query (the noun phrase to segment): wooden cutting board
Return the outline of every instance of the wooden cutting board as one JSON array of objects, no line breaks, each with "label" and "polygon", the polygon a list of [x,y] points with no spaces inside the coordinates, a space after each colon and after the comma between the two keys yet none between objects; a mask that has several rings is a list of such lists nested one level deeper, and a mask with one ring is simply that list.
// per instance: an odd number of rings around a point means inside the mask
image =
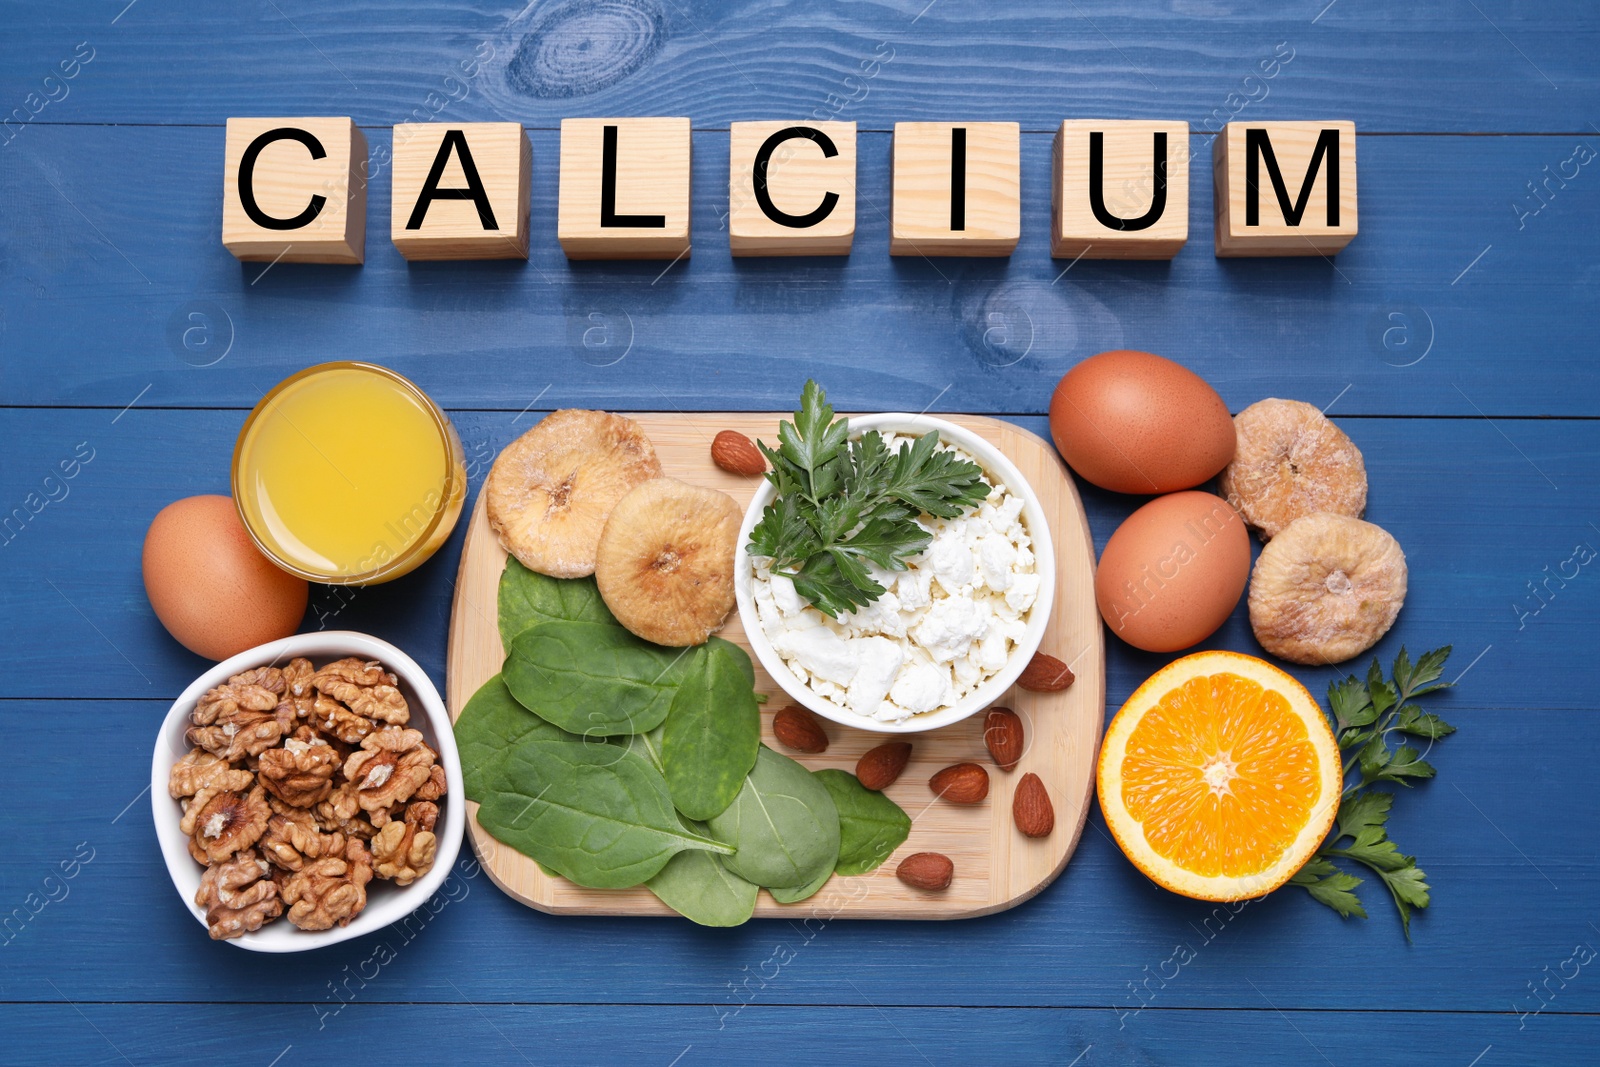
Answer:
[{"label": "wooden cutting board", "polygon": [[[1069,662],[1077,681],[1065,692],[1044,694],[1013,689],[1003,701],[1025,720],[1029,746],[1017,769],[1008,774],[993,767],[982,740],[982,714],[937,731],[901,736],[915,746],[906,772],[886,791],[914,820],[909,838],[881,867],[867,876],[833,878],[818,894],[796,905],[779,905],[763,890],[754,913],[759,917],[914,919],[966,918],[1001,911],[1030,898],[1060,874],[1076,846],[1087,815],[1104,713],[1105,679],[1102,631],[1093,596],[1093,546],[1081,500],[1050,443],[1012,425],[986,416],[940,415],[979,433],[1001,448],[1041,496],[1058,556],[1054,615],[1041,648]],[[481,684],[500,670],[504,655],[496,623],[497,589],[506,556],[489,527],[481,492],[471,515],[454,598],[448,652],[447,700],[453,720]],[[645,888],[594,891],[545,874],[534,861],[495,840],[476,823],[476,804],[468,804],[468,836],[487,873],[504,892],[530,907],[556,914],[660,916],[674,914]],[[727,428],[774,442],[781,414],[635,414],[654,445],[666,475],[729,493],[744,508],[760,481],[726,474],[712,464],[708,451],[713,434]],[[1042,840],[1025,839],[1012,824],[1011,805],[1015,782],[1028,770],[1039,774],[1053,799],[1057,820],[1053,834]],[[966,808],[934,799],[927,782],[940,768],[970,759],[991,771],[991,796],[982,804]],[[942,893],[919,892],[901,884],[893,874],[901,858],[923,850],[945,853],[955,862],[954,883]],[[853,771],[858,757],[885,737],[823,721],[831,743],[819,757],[786,752],[811,768],[835,767]],[[771,698],[763,708],[763,741],[781,752],[769,729],[772,713],[787,703],[783,693],[756,662],[756,689]],[[748,649],[737,612],[719,634]]]}]

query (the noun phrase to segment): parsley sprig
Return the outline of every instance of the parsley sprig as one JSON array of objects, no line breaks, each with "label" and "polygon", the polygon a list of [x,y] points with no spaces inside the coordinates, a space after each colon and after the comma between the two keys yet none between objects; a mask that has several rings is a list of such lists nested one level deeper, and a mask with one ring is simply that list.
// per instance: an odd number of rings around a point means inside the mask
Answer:
[{"label": "parsley sprig", "polygon": [[984,500],[990,490],[978,465],[938,449],[938,433],[927,433],[891,452],[878,432],[871,429],[851,442],[847,418],[836,419],[821,387],[808,379],[793,421],[780,423],[778,449],[759,444],[772,468],[766,476],[778,492],[751,533],[750,553],[772,558],[771,572],[791,578],[798,593],[831,618],[876,601],[886,590],[869,573],[867,562],[887,570],[905,570],[908,558],[926,549],[932,538],[916,520],[921,513],[947,519]]},{"label": "parsley sprig", "polygon": [[1394,793],[1371,788],[1383,782],[1410,787],[1415,780],[1433,778],[1436,772],[1414,745],[1402,743],[1391,749],[1390,736],[1438,741],[1456,730],[1436,714],[1421,712],[1411,700],[1453,685],[1439,680],[1451,645],[1421,655],[1414,665],[1403,647],[1393,665],[1392,680],[1386,680],[1375,658],[1364,681],[1352,675],[1330,685],[1328,699],[1341,751],[1345,753],[1344,782],[1335,832],[1291,881],[1342,916],[1368,916],[1354,890],[1364,880],[1341,869],[1334,860],[1352,861],[1374,871],[1392,895],[1408,941],[1411,911],[1428,907],[1431,889],[1413,856],[1402,854],[1386,833]]}]

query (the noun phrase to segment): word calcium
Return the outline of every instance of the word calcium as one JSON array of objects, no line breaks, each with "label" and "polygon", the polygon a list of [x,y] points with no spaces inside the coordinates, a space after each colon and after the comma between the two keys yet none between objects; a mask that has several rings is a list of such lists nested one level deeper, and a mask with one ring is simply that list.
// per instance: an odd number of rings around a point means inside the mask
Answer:
[{"label": "word calcium", "polygon": [[[230,118],[226,128],[223,244],[241,260],[360,264],[365,250],[367,144],[351,118]],[[1185,122],[1066,120],[1055,134],[1051,183],[1051,255],[1071,259],[1171,259],[1188,240],[1189,128]],[[1217,256],[1333,255],[1357,234],[1356,136],[1353,122],[1234,122],[1222,129],[1212,149]],[[566,118],[560,132],[557,239],[570,259],[678,259],[690,254],[691,125],[689,118]],[[531,148],[521,123],[420,124],[394,126],[390,239],[408,260],[528,258]],[[893,128],[889,253],[898,256],[1010,256],[1020,237],[1020,127],[1014,122],[906,122]],[[847,255],[852,249],[856,218],[857,142],[855,122],[733,122],[726,227],[734,256]]]}]

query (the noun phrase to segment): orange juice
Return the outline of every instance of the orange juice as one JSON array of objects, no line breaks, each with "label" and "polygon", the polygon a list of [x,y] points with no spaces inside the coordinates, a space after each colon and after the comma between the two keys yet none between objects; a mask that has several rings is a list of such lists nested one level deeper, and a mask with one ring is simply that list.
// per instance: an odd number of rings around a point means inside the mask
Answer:
[{"label": "orange juice", "polygon": [[310,368],[282,381],[259,402],[240,432],[234,455],[233,492],[242,520],[261,550],[280,566],[310,580],[335,584],[369,584],[397,578],[426,560],[450,534],[462,509],[466,479],[460,442],[444,413],[409,380],[381,366],[341,361]]}]

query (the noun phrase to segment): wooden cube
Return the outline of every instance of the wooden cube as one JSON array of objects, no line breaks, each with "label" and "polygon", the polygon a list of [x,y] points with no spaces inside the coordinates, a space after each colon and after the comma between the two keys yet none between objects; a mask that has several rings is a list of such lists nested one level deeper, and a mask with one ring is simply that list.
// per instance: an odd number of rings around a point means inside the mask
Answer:
[{"label": "wooden cube", "polygon": [[529,235],[529,194],[531,175],[531,147],[520,122],[448,124],[436,123],[399,124],[393,128],[391,238],[407,260],[527,259]]},{"label": "wooden cube", "polygon": [[1189,130],[1187,122],[1143,120],[1064,120],[1054,138],[1053,155],[1051,255],[1064,258],[1150,260],[1172,259],[1185,244],[1188,236]]},{"label": "wooden cube", "polygon": [[298,117],[290,118],[229,118],[226,123],[222,234],[224,246],[239,260],[359,264],[363,262],[366,214],[367,145],[363,134],[349,117]]},{"label": "wooden cube", "polygon": [[1010,122],[896,122],[892,150],[891,255],[1002,257],[1013,253],[1020,236],[1020,126]]},{"label": "wooden cube", "polygon": [[558,239],[570,259],[676,259],[688,254],[690,237],[691,126],[689,118],[580,118],[561,121]]},{"label": "wooden cube", "polygon": [[1223,257],[1334,255],[1345,247],[1358,231],[1356,137],[1353,121],[1300,122],[1276,121],[1272,122],[1230,122],[1215,139],[1213,150],[1216,256]]},{"label": "wooden cube", "polygon": [[728,234],[733,256],[847,255],[852,247],[856,214],[856,123],[759,121],[731,123]]}]

